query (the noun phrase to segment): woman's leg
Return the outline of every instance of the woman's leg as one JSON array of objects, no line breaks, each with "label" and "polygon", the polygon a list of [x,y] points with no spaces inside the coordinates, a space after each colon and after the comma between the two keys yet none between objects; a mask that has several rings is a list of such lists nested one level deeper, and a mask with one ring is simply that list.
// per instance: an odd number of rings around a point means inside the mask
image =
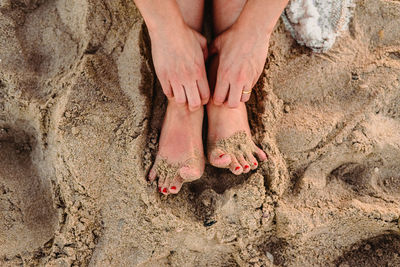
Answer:
[{"label": "woman's leg", "polygon": [[204,0],[175,0],[178,4],[185,22],[189,26],[193,29],[201,33],[202,29],[204,13]]},{"label": "woman's leg", "polygon": [[[222,168],[228,168],[235,174],[247,173],[252,169],[257,168],[258,164],[254,154],[262,161],[266,159],[266,155],[262,150],[257,147],[251,139],[251,134],[249,126],[246,107],[244,103],[240,101],[239,108],[229,108],[225,105],[213,105],[212,98],[207,106],[208,124],[208,156],[210,163],[214,166]],[[215,35],[218,35],[235,23],[247,1],[248,0],[214,0],[213,8],[214,18],[214,29]],[[215,57],[211,62],[208,70],[210,86],[213,89],[215,85],[215,79],[218,66],[218,57]]]},{"label": "woman's leg", "polygon": [[[201,108],[193,112],[189,111],[187,106],[183,106],[174,102],[173,98],[169,100],[161,132],[159,144],[159,148],[155,162],[149,174],[149,180],[154,181],[158,176],[158,190],[164,194],[174,194],[178,193],[184,182],[194,180],[200,178],[204,169],[204,157],[202,139],[202,127],[204,108]],[[176,0],[186,23],[195,30],[201,32],[203,22],[204,2],[201,0]]]}]

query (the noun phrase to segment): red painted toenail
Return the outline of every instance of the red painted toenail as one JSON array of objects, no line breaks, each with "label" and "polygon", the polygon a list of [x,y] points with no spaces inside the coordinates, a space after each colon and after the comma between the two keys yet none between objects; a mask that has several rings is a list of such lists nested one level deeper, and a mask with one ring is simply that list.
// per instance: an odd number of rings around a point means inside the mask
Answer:
[{"label": "red painted toenail", "polygon": [[224,154],[222,154],[218,156],[220,157],[218,158],[222,158],[224,155]]},{"label": "red painted toenail", "polygon": [[257,166],[257,163],[255,161],[254,165]]},{"label": "red painted toenail", "polygon": [[249,165],[245,165],[245,167],[244,165],[245,169],[249,168]]},{"label": "red painted toenail", "polygon": [[161,192],[161,187],[158,187],[158,191]]},{"label": "red painted toenail", "polygon": [[163,190],[163,193],[167,193],[167,189],[165,187]]},{"label": "red painted toenail", "polygon": [[235,170],[239,170],[240,168],[238,165],[235,169]]},{"label": "red painted toenail", "polygon": [[171,189],[174,190],[177,188],[175,186],[171,186]]}]

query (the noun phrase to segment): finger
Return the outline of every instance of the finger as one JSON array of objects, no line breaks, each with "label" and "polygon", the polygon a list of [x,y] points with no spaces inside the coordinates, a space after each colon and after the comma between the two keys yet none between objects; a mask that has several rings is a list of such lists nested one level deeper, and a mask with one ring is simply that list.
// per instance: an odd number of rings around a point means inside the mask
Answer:
[{"label": "finger", "polygon": [[164,93],[168,99],[172,98],[174,96],[173,93],[171,85],[169,81],[164,79],[159,79],[160,83]]},{"label": "finger", "polygon": [[225,102],[229,88],[229,83],[225,80],[221,79],[218,75],[213,98],[214,105],[221,105]]},{"label": "finger", "polygon": [[204,59],[204,61],[206,61],[209,55],[208,50],[207,44],[204,48],[202,48]]},{"label": "finger", "polygon": [[171,82],[173,93],[175,100],[176,103],[181,104],[185,104],[186,102],[186,97],[185,93],[184,88],[181,84],[176,82]]},{"label": "finger", "polygon": [[209,56],[213,55],[218,53],[219,49],[219,41],[218,41],[219,39],[218,38],[214,40],[210,45],[208,49]]},{"label": "finger", "polygon": [[[243,102],[247,102],[250,98],[251,94],[252,93],[248,91],[251,91],[251,89],[250,85],[246,85],[248,86],[244,86],[243,89],[241,96],[241,97],[240,101]],[[250,93],[247,93],[245,92],[249,92]]]},{"label": "finger", "polygon": [[201,104],[204,105],[208,103],[210,95],[210,90],[207,77],[204,69],[202,76],[202,78],[197,81],[197,85],[199,92],[201,100]]},{"label": "finger", "polygon": [[201,102],[198,87],[197,89],[197,84],[194,83],[189,85],[184,85],[185,91],[187,97],[189,108],[189,110],[193,111],[198,109],[201,105]]},{"label": "finger", "polygon": [[231,108],[237,108],[239,105],[241,98],[242,94],[242,90],[243,86],[238,86],[232,83],[230,83],[230,87],[228,99],[228,107]]},{"label": "finger", "polygon": [[208,57],[208,53],[207,40],[204,36],[199,33],[195,31],[195,34],[200,44],[201,48],[203,52],[204,59],[205,61]]}]

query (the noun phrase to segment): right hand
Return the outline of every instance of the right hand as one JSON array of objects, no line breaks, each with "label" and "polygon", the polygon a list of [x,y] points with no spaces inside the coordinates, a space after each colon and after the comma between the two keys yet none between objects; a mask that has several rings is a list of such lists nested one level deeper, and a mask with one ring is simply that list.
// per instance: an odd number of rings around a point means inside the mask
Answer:
[{"label": "right hand", "polygon": [[205,61],[208,55],[206,38],[185,24],[181,27],[169,28],[166,27],[150,33],[152,50],[152,54],[155,70],[162,87],[163,91],[168,98],[174,98],[176,103],[187,104],[192,112],[208,102],[210,93],[205,66]]}]

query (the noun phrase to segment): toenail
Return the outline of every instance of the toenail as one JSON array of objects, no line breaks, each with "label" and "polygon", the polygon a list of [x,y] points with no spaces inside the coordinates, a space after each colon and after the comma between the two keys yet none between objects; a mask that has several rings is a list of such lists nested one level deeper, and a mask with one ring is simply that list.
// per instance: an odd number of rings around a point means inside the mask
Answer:
[{"label": "toenail", "polygon": [[163,193],[167,193],[167,189],[165,187],[163,190]]},{"label": "toenail", "polygon": [[245,165],[245,169],[249,168],[249,165]]},{"label": "toenail", "polygon": [[158,191],[161,192],[161,187],[158,187]]},{"label": "toenail", "polygon": [[235,170],[239,170],[240,168],[238,165],[235,169]]},{"label": "toenail", "polygon": [[224,154],[222,154],[218,156],[220,157],[218,158],[222,158],[224,155]]},{"label": "toenail", "polygon": [[254,165],[257,166],[257,163],[255,161]]},{"label": "toenail", "polygon": [[177,188],[175,186],[171,186],[171,189],[174,190]]}]

